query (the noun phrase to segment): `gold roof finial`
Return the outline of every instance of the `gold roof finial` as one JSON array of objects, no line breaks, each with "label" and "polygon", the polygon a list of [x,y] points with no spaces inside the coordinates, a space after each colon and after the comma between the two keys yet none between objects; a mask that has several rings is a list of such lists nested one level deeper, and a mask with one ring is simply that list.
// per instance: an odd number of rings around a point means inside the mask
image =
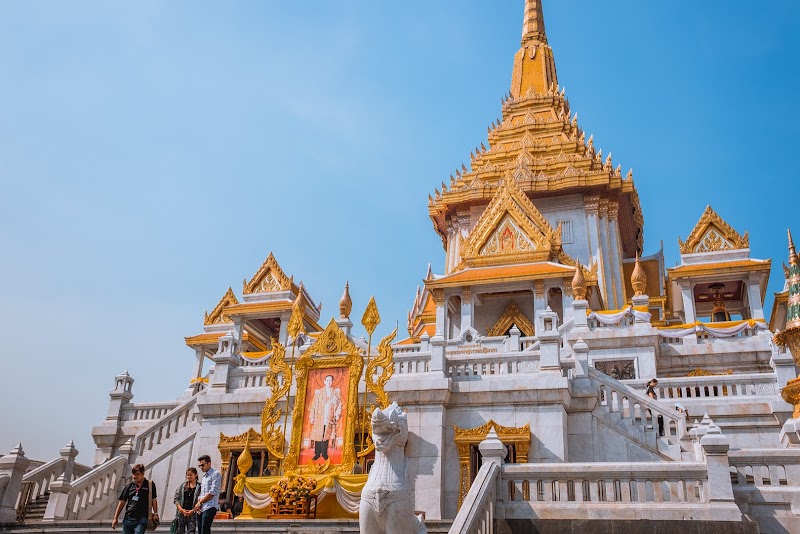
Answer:
[{"label": "gold roof finial", "polygon": [[575,275],[572,281],[573,298],[576,300],[585,300],[587,292],[587,286],[585,278],[583,272],[583,268],[579,263],[576,267]]},{"label": "gold roof finial", "polygon": [[797,254],[790,230],[787,229],[788,234],[789,250],[789,263],[791,266],[800,265],[800,259]]},{"label": "gold roof finial", "polygon": [[530,41],[535,41],[543,43],[547,43],[542,6],[542,0],[526,0],[525,5],[525,9],[522,40],[521,44],[524,45]]},{"label": "gold roof finial", "polygon": [[631,276],[631,283],[634,290],[634,296],[643,296],[647,285],[647,277],[645,272],[641,266],[639,260],[639,256],[637,252],[635,266]]},{"label": "gold roof finial", "polygon": [[340,315],[342,319],[348,319],[350,314],[352,310],[352,301],[349,292],[349,280],[345,286],[344,292],[339,304]]}]

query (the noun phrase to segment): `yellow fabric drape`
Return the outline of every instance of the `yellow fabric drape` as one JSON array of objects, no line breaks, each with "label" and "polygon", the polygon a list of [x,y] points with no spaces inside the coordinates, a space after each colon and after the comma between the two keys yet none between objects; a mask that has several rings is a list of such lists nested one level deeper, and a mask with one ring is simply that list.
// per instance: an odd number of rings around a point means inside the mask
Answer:
[{"label": "yellow fabric drape", "polygon": [[[314,480],[316,485],[312,493],[318,497],[317,511],[317,518],[352,518],[357,517],[357,501],[360,497],[361,492],[367,481],[368,475],[328,475],[324,474],[318,475],[309,474],[303,476]],[[284,477],[278,476],[271,477],[237,477],[234,493],[244,498],[245,506],[242,514],[238,518],[245,519],[266,517],[268,504],[271,500],[269,496],[270,489]],[[346,501],[348,510],[341,503]]]}]

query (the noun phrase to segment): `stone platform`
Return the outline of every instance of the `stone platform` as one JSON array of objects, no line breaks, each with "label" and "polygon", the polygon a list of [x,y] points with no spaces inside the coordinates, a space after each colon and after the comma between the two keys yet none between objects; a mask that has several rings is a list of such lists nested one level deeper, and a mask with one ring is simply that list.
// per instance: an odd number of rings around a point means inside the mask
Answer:
[{"label": "stone platform", "polygon": [[[292,520],[253,520],[231,521],[220,520],[214,522],[213,529],[214,534],[230,533],[247,534],[359,534],[358,520],[310,520],[306,521]],[[0,526],[0,533],[17,534],[31,534],[35,533],[50,534],[118,534],[122,531],[120,527],[113,531],[110,526],[110,521],[63,521],[56,524],[39,522],[22,525],[10,525]],[[452,521],[435,521],[431,520],[426,523],[429,534],[445,534],[449,531]],[[169,533],[169,521],[159,527],[155,532]]]},{"label": "stone platform", "polygon": [[495,526],[495,534],[760,534],[758,523],[753,522],[688,521],[615,520],[552,520],[497,520]]}]

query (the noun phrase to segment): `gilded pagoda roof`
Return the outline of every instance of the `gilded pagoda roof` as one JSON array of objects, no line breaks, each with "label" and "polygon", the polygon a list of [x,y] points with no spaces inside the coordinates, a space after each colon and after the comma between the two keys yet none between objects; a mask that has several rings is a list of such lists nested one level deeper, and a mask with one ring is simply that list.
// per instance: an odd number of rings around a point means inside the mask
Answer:
[{"label": "gilded pagoda roof", "polygon": [[771,268],[771,260],[747,259],[742,260],[710,262],[706,263],[682,265],[666,269],[671,279],[680,276],[716,274],[735,272],[758,272],[763,271],[769,273]]},{"label": "gilded pagoda roof", "polygon": [[[185,337],[185,341],[186,345],[193,348],[204,345],[216,345],[221,337],[228,334],[228,332],[215,332],[211,333],[206,333],[188,337]],[[258,339],[247,332],[244,332],[243,337],[243,342],[248,343],[258,350],[267,350],[268,347]]]},{"label": "gilded pagoda roof", "polygon": [[577,112],[573,115],[563,89],[559,90],[553,52],[547,42],[541,3],[529,0],[526,7],[522,44],[514,59],[511,90],[502,102],[502,118],[492,123],[488,130],[487,145],[483,143],[471,153],[469,168],[463,164],[429,199],[429,214],[445,245],[447,238],[447,220],[456,210],[491,200],[506,177],[512,177],[524,193],[533,198],[576,193],[604,196],[619,203],[619,219],[623,249],[626,257],[633,257],[643,246],[643,219],[640,202],[630,170],[624,177],[618,164],[615,168],[610,152],[605,157],[578,125]]}]

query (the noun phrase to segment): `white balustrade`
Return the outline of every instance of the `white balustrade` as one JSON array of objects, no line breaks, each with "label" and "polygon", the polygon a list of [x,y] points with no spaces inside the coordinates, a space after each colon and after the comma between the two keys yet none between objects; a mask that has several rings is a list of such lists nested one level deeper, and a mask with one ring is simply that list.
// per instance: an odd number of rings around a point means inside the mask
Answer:
[{"label": "white balustrade", "polygon": [[67,514],[65,519],[92,519],[99,513],[106,513],[117,502],[119,481],[125,476],[125,471],[128,461],[124,456],[118,456],[97,467],[83,476],[73,481],[66,510]]},{"label": "white balustrade", "polygon": [[464,380],[493,375],[526,374],[534,374],[539,372],[540,357],[538,353],[518,353],[512,353],[478,357],[470,355],[448,356],[446,365],[447,375],[454,380]]},{"label": "white balustrade", "polygon": [[[535,509],[541,506],[556,505],[566,503],[580,503],[580,507],[622,504],[649,507],[656,503],[691,504],[707,503],[710,499],[707,491],[708,477],[707,465],[702,462],[650,462],[636,463],[509,464],[502,467],[503,500],[507,518],[515,516],[515,509],[507,504],[528,503]],[[517,512],[525,512],[527,507],[523,506]],[[675,513],[682,513],[679,507]],[[577,512],[578,507],[570,511]]]},{"label": "white balustrade", "polygon": [[48,494],[50,490],[50,484],[63,474],[67,463],[66,459],[60,457],[38,467],[30,471],[23,476],[16,510],[27,509],[27,505]]},{"label": "white balustrade", "polygon": [[181,431],[194,421],[195,417],[195,408],[197,400],[197,394],[180,404],[165,416],[138,432],[135,439],[134,450],[140,457],[158,445],[166,441],[173,435]]},{"label": "white balustrade", "polygon": [[595,369],[590,367],[589,376],[598,387],[598,401],[601,406],[605,406],[611,413],[618,413],[623,419],[627,419],[631,424],[645,430],[658,429],[657,419],[660,415],[663,419],[664,436],[671,445],[677,445],[679,440],[686,434],[686,423],[684,415],[668,405],[641,393]]},{"label": "white balustrade", "polygon": [[[686,377],[660,378],[655,390],[658,399],[681,400],[681,401],[700,398],[739,397],[750,397],[754,396],[769,397],[777,396],[780,388],[775,373],[753,373],[749,374],[740,374]],[[647,382],[643,380],[625,380],[625,384],[636,390],[644,390]]]},{"label": "white balustrade", "polygon": [[128,404],[121,410],[122,416],[122,420],[126,422],[131,421],[147,421],[156,420],[161,418],[175,408],[179,402],[163,402],[161,403],[146,403]]},{"label": "white balustrade", "polygon": [[731,480],[735,490],[744,486],[771,487],[791,486],[796,491],[800,490],[800,449],[742,449],[729,452],[729,463],[731,467]]},{"label": "white balustrade", "polygon": [[417,374],[428,372],[431,358],[431,353],[423,354],[418,352],[409,352],[398,354],[396,351],[393,358],[394,370],[394,375]]},{"label": "white balustrade", "polygon": [[421,352],[421,344],[409,344],[407,345],[397,345],[393,346],[394,356],[416,353]]}]

